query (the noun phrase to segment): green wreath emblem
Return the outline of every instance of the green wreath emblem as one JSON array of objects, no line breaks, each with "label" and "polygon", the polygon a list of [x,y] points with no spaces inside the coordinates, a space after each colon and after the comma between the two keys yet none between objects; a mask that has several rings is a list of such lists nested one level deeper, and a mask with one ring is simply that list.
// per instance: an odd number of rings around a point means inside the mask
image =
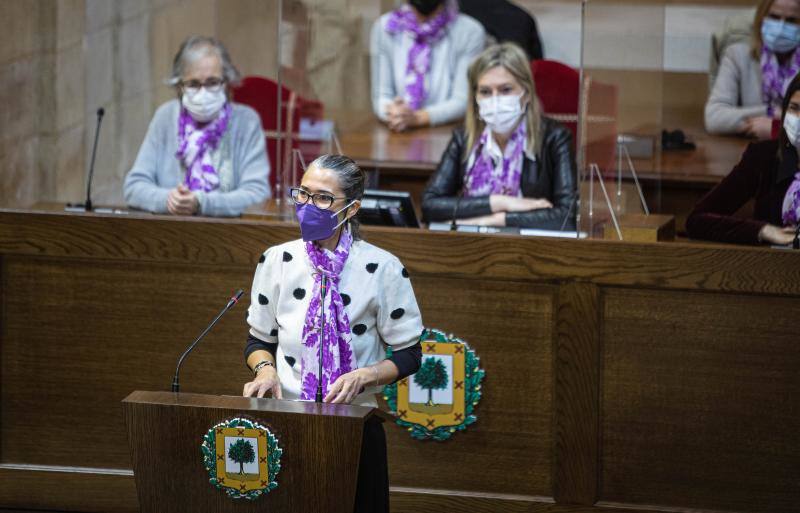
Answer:
[{"label": "green wreath emblem", "polygon": [[[267,427],[247,418],[236,417],[216,424],[204,435],[201,450],[205,468],[209,475],[209,482],[218,489],[224,489],[229,498],[254,500],[274,490],[278,485],[276,477],[281,468],[280,461],[282,450],[276,437]],[[240,465],[241,472],[232,474],[226,471],[226,460]],[[244,465],[256,463],[259,470],[258,474],[245,474]],[[235,440],[227,448],[225,441],[228,437]],[[251,441],[254,437],[256,441],[256,448]],[[219,441],[223,442],[221,447]]]},{"label": "green wreath emblem", "polygon": [[[462,347],[453,347],[453,354],[463,355],[463,414],[456,413],[450,420],[441,420],[442,415],[431,414],[422,422],[415,422],[406,418],[405,410],[398,411],[398,402],[409,403],[408,397],[403,401],[398,401],[398,387],[404,388],[402,393],[408,395],[408,384],[402,380],[384,387],[383,396],[392,412],[396,414],[396,424],[408,430],[413,439],[445,441],[458,431],[462,431],[477,420],[474,412],[482,396],[481,385],[485,372],[480,366],[480,359],[465,341],[435,329],[424,329],[420,339],[425,356],[426,344],[454,344]],[[421,367],[415,375],[410,376],[405,380],[414,380],[416,386],[428,391],[428,402],[426,406],[430,412],[440,411],[431,399],[435,390],[444,389],[446,383],[453,382],[455,378],[450,377],[443,361],[431,354],[429,358],[425,358]],[[454,388],[460,388],[459,382],[455,382]],[[460,373],[460,369],[454,368],[453,373]],[[387,351],[387,356],[391,356],[391,347]],[[427,346],[433,352],[433,347]]]}]

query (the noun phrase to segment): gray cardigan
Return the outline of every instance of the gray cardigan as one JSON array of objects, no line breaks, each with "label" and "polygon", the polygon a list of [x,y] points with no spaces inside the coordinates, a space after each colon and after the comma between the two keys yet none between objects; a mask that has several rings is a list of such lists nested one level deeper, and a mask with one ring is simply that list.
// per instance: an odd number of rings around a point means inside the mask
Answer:
[{"label": "gray cardigan", "polygon": [[[483,27],[475,19],[460,13],[454,22],[446,30],[446,34],[432,48],[430,69],[425,79],[427,96],[422,109],[428,112],[431,126],[455,121],[463,117],[466,109],[468,89],[467,82],[467,70],[471,62],[484,49],[485,35]],[[405,33],[389,34],[385,27],[391,13],[386,13],[373,23],[371,34],[370,48],[371,60],[371,92],[373,111],[380,120],[387,121],[386,108],[397,96],[405,96],[405,74],[408,53],[413,43],[412,37]]]},{"label": "gray cardigan", "polygon": [[752,57],[750,43],[742,42],[729,45],[726,49],[713,87],[705,106],[705,124],[707,132],[719,134],[732,134],[741,132],[741,124],[747,118],[766,115],[767,107],[762,98],[762,80],[760,63]]},{"label": "gray cardigan", "polygon": [[[247,207],[262,202],[271,196],[268,179],[270,171],[265,145],[265,139],[258,114],[248,106],[233,103],[228,132],[225,137],[230,146],[231,168],[232,177],[228,188],[224,183],[220,189],[208,193],[198,192],[199,214],[211,216],[236,216],[241,214]],[[129,206],[155,213],[167,213],[167,199],[169,192],[183,180],[185,173],[176,155],[178,144],[178,120],[180,105],[179,100],[173,99],[160,106],[153,117],[134,164],[126,177],[124,185],[124,197]]]}]

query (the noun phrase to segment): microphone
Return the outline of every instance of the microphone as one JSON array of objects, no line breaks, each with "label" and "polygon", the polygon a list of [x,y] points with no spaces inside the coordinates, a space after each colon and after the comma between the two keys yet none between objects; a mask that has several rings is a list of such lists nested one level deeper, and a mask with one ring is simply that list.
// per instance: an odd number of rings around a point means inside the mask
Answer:
[{"label": "microphone", "polygon": [[180,368],[185,358],[214,326],[224,314],[236,304],[244,293],[243,289],[239,289],[229,300],[227,304],[224,308],[195,340],[181,356],[178,361],[172,384],[172,392],[180,392],[179,375]]},{"label": "microphone", "polygon": [[90,212],[93,208],[91,198],[91,187],[93,176],[95,161],[101,123],[105,112],[101,106],[96,112],[97,118],[95,134],[91,158],[87,183],[87,187],[86,200],[84,204],[77,204],[67,203],[67,209],[82,209],[83,211]]},{"label": "microphone", "polygon": [[463,198],[464,189],[462,188],[457,197],[453,211],[451,219],[450,227],[450,231],[457,231],[457,224],[456,222],[458,210],[462,196]]},{"label": "microphone", "polygon": [[325,318],[325,298],[327,294],[328,286],[327,277],[325,274],[321,274],[320,292],[321,300],[320,310],[321,316],[321,322],[319,336],[318,372],[317,376],[318,382],[315,397],[315,402],[322,403],[323,397],[322,381],[323,377],[323,362],[324,340]]}]

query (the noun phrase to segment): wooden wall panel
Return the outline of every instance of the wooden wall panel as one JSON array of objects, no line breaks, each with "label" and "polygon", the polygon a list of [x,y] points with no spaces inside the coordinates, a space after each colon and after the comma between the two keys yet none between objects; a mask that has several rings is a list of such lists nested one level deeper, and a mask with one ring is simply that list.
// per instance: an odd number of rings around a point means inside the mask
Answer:
[{"label": "wooden wall panel", "polygon": [[[800,311],[800,274],[797,252],[703,244],[640,244],[440,233],[398,229],[364,229],[369,241],[397,255],[411,274],[426,324],[463,337],[475,348],[487,373],[476,425],[445,443],[415,441],[397,426],[387,425],[394,511],[580,511],[645,507],[656,511],[707,508],[723,511],[791,511],[800,502],[797,406],[799,357],[794,319]],[[267,247],[297,237],[296,226],[252,221],[148,216],[67,215],[0,211],[0,507],[102,511],[136,510],[119,401],[133,389],[167,390],[176,357],[223,305],[231,290],[249,287],[258,256]],[[246,301],[227,316],[189,360],[181,377],[184,391],[238,395],[249,374],[241,362]]]},{"label": "wooden wall panel", "polygon": [[796,511],[800,478],[800,444],[796,443],[800,428],[800,372],[800,348],[795,337],[786,335],[796,331],[796,320],[800,315],[800,299],[792,298],[610,288],[604,291],[604,337],[602,413],[602,500],[725,510],[764,511]]},{"label": "wooden wall panel", "polygon": [[[120,403],[134,389],[169,390],[177,358],[224,305],[236,287],[246,287],[252,271],[247,268],[132,262],[61,260],[12,256],[4,259],[4,297],[0,354],[0,419],[0,460],[4,463],[40,464],[113,468],[131,468]],[[249,300],[244,301],[224,317],[185,363],[181,376],[183,392],[238,394],[249,375],[244,366],[241,352],[248,332],[243,320]]]},{"label": "wooden wall panel", "polygon": [[599,292],[595,285],[587,283],[569,283],[559,286],[556,328],[555,395],[554,401],[556,406],[555,423],[556,434],[554,478],[554,496],[559,503],[594,504],[597,498],[598,474],[598,415],[600,339],[599,327],[600,321]]},{"label": "wooden wall panel", "polygon": [[466,340],[479,356],[486,375],[482,388],[483,397],[476,410],[477,421],[464,432],[457,433],[447,442],[413,440],[405,430],[395,425],[387,426],[392,485],[438,489],[545,496],[551,496],[552,436],[552,350],[553,289],[514,281],[460,280],[413,274],[412,279],[426,326],[436,328]]}]

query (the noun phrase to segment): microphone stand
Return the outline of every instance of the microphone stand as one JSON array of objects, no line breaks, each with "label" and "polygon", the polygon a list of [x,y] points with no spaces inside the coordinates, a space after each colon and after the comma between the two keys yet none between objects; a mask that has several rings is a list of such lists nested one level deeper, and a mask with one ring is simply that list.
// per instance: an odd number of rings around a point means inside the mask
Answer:
[{"label": "microphone stand", "polygon": [[464,191],[463,190],[459,192],[453,211],[450,227],[450,231],[457,231],[457,221],[456,223],[457,217],[458,209],[460,205],[460,202],[463,196]]},{"label": "microphone stand", "polygon": [[244,290],[240,289],[231,298],[223,309],[213,320],[180,357],[177,364],[175,373],[172,384],[172,392],[180,392],[179,375],[180,369],[184,360],[195,347],[214,326],[225,313],[236,304],[243,294]]},{"label": "microphone stand", "polygon": [[321,303],[320,307],[321,317],[321,321],[319,333],[318,375],[317,373],[318,380],[315,401],[315,402],[322,403],[323,399],[323,390],[322,386],[323,372],[324,333],[325,331],[325,299],[327,292],[327,277],[325,274],[321,274],[321,282],[320,289]]},{"label": "microphone stand", "polygon": [[800,223],[798,223],[798,224],[795,231],[795,235],[792,244],[793,249],[797,250],[800,249]]},{"label": "microphone stand", "polygon": [[91,198],[91,188],[93,177],[100,127],[105,111],[102,107],[97,110],[97,120],[92,152],[87,183],[86,200],[84,204],[77,204],[67,203],[67,208],[71,211],[81,211],[90,212],[93,210],[93,206]]}]

